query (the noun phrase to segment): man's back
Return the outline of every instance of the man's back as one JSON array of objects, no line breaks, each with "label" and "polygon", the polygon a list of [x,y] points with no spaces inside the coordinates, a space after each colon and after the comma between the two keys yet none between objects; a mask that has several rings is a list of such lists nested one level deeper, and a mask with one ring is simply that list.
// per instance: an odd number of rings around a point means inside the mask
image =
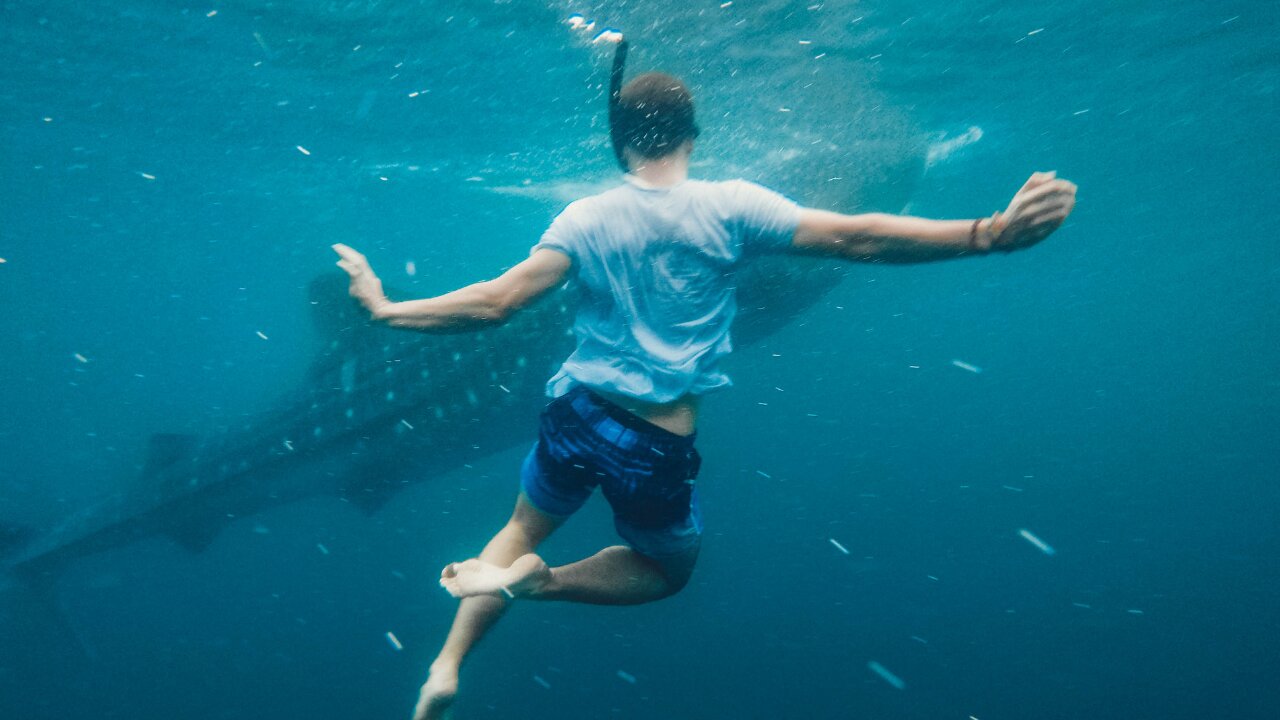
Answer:
[{"label": "man's back", "polygon": [[741,181],[711,182],[688,180],[670,187],[651,187],[629,176],[627,184],[571,204],[553,223],[536,247],[558,250],[572,259],[582,302],[574,328],[579,346],[549,383],[549,394],[559,397],[577,382],[605,392],[653,403],[666,403],[688,394],[700,394],[730,383],[718,368],[718,360],[731,349],[729,332],[736,310],[733,270],[745,255],[786,249],[794,233],[799,211],[793,202],[760,186]]}]

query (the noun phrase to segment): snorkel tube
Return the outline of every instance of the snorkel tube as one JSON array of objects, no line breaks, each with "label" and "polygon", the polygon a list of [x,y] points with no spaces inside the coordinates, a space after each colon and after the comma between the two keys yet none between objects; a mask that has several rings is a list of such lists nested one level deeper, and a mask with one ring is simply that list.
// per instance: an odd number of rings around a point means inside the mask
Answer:
[{"label": "snorkel tube", "polygon": [[623,152],[625,141],[620,121],[620,100],[628,48],[628,42],[624,39],[617,41],[610,78],[609,113],[610,134],[615,157],[619,166],[624,173],[629,172]]}]

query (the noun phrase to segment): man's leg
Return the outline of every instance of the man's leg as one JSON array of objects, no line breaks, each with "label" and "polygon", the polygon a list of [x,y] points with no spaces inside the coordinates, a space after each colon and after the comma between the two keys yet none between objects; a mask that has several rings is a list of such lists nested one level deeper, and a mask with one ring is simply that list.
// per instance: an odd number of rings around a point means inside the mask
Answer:
[{"label": "man's leg", "polygon": [[[431,665],[429,678],[422,689],[415,713],[415,720],[435,720],[440,717],[456,695],[459,669],[463,660],[485,633],[500,618],[508,603],[505,596],[486,595],[463,598],[441,652]],[[511,519],[489,542],[480,555],[480,561],[495,567],[507,567],[514,561],[530,553],[558,527],[564,520],[545,514],[534,507],[522,493],[519,497]]]},{"label": "man's leg", "polygon": [[659,561],[622,546],[609,547],[586,559],[561,567],[551,568],[536,554],[526,554],[505,567],[481,558],[450,566],[440,582],[455,596],[465,598],[504,596],[543,600],[558,600],[592,604],[615,605],[641,604],[668,597],[685,586],[695,564],[699,549],[696,545],[683,553]]}]

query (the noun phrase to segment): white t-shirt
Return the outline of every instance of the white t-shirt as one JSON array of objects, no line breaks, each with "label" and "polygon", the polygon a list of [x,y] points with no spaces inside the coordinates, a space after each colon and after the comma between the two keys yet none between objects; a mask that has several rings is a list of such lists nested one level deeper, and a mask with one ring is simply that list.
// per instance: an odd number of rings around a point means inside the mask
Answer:
[{"label": "white t-shirt", "polygon": [[737,311],[734,273],[740,261],[753,254],[782,251],[790,246],[799,218],[798,205],[779,194],[744,180],[713,182],[689,180],[670,188],[648,188],[628,174],[626,184],[571,203],[553,222],[533,250],[547,248],[567,254],[573,262],[574,282],[582,296],[573,328],[578,347],[548,383],[548,396],[559,397],[576,384],[654,403],[670,402],[686,394],[700,394],[732,383],[718,367],[720,358],[731,351],[730,328]]}]

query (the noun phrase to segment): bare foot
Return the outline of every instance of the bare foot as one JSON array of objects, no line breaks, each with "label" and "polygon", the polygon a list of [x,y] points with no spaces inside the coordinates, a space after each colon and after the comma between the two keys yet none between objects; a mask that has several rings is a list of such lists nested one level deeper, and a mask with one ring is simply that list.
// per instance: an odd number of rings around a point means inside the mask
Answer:
[{"label": "bare foot", "polygon": [[458,666],[444,663],[432,663],[428,680],[422,687],[419,700],[415,709],[414,720],[443,720],[456,695],[458,686]]},{"label": "bare foot", "polygon": [[527,554],[517,559],[509,568],[503,568],[474,559],[448,565],[443,569],[440,583],[452,596],[460,598],[479,595],[493,595],[514,598],[529,596],[543,589],[551,581],[551,572],[546,563],[536,554]]}]

